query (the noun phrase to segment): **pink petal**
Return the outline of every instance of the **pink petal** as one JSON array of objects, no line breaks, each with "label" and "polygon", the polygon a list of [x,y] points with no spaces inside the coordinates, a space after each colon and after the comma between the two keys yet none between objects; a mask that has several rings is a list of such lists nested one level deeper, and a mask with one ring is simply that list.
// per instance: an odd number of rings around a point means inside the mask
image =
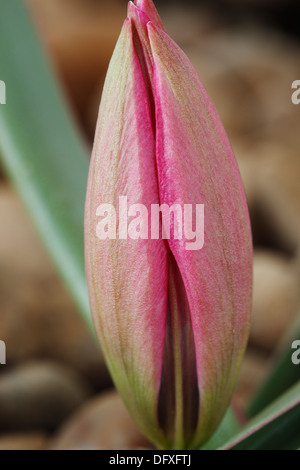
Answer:
[{"label": "pink petal", "polygon": [[148,206],[159,203],[155,157],[155,145],[146,89],[140,64],[134,45],[131,20],[126,19],[109,68],[102,97],[88,183],[85,220],[86,267],[91,307],[99,338],[111,373],[128,407],[146,435],[155,442],[164,440],[158,425],[157,414],[157,405],[160,383],[165,332],[167,295],[167,260],[165,243],[161,240],[99,240],[96,236],[96,227],[99,221],[96,212],[99,205],[103,203],[113,204],[117,209],[119,196],[128,196],[128,206],[137,203]]},{"label": "pink petal", "polygon": [[185,249],[186,240],[170,240],[169,245],[181,274],[185,288],[192,322],[195,345],[200,398],[198,430],[193,447],[208,438],[219,423],[228,405],[235,383],[248,335],[251,303],[252,267],[252,247],[249,217],[241,179],[235,159],[227,137],[217,113],[195,70],[185,55],[166,33],[149,23],[148,30],[154,65],[154,92],[156,112],[156,154],[161,204],[205,204],[205,241],[203,249],[198,251],[189,251]]},{"label": "pink petal", "polygon": [[152,23],[157,27],[162,29],[163,30],[165,29],[160,17],[156,9],[152,0],[135,0],[134,5],[140,10],[147,15],[147,16]]}]

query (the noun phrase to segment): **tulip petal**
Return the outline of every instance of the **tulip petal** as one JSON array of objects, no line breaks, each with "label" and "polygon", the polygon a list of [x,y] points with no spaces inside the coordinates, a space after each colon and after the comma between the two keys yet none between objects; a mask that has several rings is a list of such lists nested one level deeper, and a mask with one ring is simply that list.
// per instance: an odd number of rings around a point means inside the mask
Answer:
[{"label": "tulip petal", "polygon": [[213,433],[226,411],[236,380],[248,336],[251,305],[252,263],[252,243],[248,211],[241,179],[235,158],[219,117],[205,89],[192,65],[180,48],[171,40],[167,34],[152,23],[148,23],[148,31],[153,58],[154,92],[156,115],[156,153],[160,202],[167,204],[205,204],[205,242],[201,251],[186,250],[186,240],[169,239],[169,246],[174,256],[185,287],[194,335],[199,389],[199,413],[198,426],[190,446],[194,448],[202,443]]},{"label": "tulip petal", "polygon": [[134,5],[141,11],[145,14],[146,14],[150,21],[158,28],[165,30],[164,26],[152,0],[135,0]]},{"label": "tulip petal", "polygon": [[96,216],[99,205],[104,203],[111,204],[117,209],[119,196],[128,196],[128,206],[138,203],[147,207],[159,203],[155,156],[155,143],[151,113],[149,109],[148,96],[139,59],[135,49],[131,20],[126,19],[108,71],[100,108],[88,184],[85,219],[86,267],[91,307],[98,335],[112,376],[125,402],[146,436],[159,446],[163,445],[164,437],[159,427],[157,406],[161,375],[166,322],[167,298],[167,259],[165,242],[161,240],[131,239],[99,240],[96,235],[96,228],[100,218]]},{"label": "tulip petal", "polygon": [[[137,0],[128,6],[128,15],[109,67],[101,102],[88,184],[85,219],[86,265],[91,307],[99,338],[112,376],[126,404],[145,435],[160,448],[197,448],[214,432],[226,411],[237,377],[248,335],[251,303],[252,269],[252,245],[248,211],[239,171],[227,137],[217,113],[196,72],[183,52],[167,35],[152,0]],[[128,236],[127,207],[122,220],[120,196],[128,207],[137,204],[151,211],[152,205],[180,206],[202,204],[205,208],[205,243],[196,247],[185,231],[183,239],[160,239],[148,239],[151,217],[147,217],[146,237],[142,229],[135,241]],[[99,240],[99,208],[104,202],[107,213],[117,207],[116,224],[111,226],[104,240]],[[175,234],[178,220],[176,215],[171,221],[171,231]]]},{"label": "tulip petal", "polygon": [[153,93],[152,94],[153,84],[153,64],[152,53],[149,41],[147,27],[148,22],[150,21],[148,16],[131,2],[128,3],[128,17],[130,18],[134,31],[133,38],[135,47],[140,63],[146,88],[148,93],[149,103],[153,124],[154,122],[154,127],[153,131],[155,131],[155,117]]}]

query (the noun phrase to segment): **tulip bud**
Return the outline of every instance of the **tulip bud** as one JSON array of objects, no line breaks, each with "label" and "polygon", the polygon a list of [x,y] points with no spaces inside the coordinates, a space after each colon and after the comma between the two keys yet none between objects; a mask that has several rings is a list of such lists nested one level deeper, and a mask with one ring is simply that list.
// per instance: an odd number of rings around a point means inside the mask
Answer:
[{"label": "tulip bud", "polygon": [[111,60],[102,95],[88,182],[85,219],[85,248],[87,278],[91,309],[99,340],[113,380],[128,408],[142,431],[159,449],[196,449],[212,435],[220,423],[229,404],[237,379],[249,332],[252,282],[252,245],[249,217],[241,178],[230,144],[214,106],[191,63],[179,47],[168,36],[151,0],[137,0],[129,5],[128,14]]}]

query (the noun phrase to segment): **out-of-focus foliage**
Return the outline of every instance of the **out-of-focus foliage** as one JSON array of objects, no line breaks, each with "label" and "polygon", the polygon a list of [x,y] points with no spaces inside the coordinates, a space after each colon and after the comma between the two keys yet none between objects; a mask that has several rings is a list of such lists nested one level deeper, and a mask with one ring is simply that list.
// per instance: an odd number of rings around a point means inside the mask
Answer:
[{"label": "out-of-focus foliage", "polygon": [[15,0],[1,2],[0,33],[1,78],[6,83],[7,93],[7,104],[0,107],[0,153],[2,162],[30,213],[48,249],[78,306],[88,322],[90,322],[89,310],[84,269],[83,238],[83,218],[86,184],[88,169],[88,156],[85,146],[66,106],[63,96],[45,57],[45,53],[39,44],[23,2]]}]

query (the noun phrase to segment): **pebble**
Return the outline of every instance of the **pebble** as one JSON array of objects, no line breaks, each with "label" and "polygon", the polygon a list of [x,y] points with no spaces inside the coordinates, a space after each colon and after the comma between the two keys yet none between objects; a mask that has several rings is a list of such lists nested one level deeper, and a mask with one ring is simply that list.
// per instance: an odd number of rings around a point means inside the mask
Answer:
[{"label": "pebble", "polygon": [[243,361],[239,379],[234,395],[233,401],[241,410],[245,410],[245,409],[266,377],[269,370],[270,363],[268,355],[262,354],[253,348],[249,347]]},{"label": "pebble", "polygon": [[28,433],[30,434],[10,434],[0,435],[0,451],[5,450],[44,450],[47,445],[47,436],[43,434],[39,433],[33,433],[35,434]]},{"label": "pebble", "polygon": [[264,250],[256,250],[254,258],[254,276],[253,309],[251,333],[250,341],[264,350],[273,350],[279,343],[283,337],[287,329],[292,322],[296,315],[299,302],[299,280],[293,263],[280,254],[270,253]]},{"label": "pebble", "polygon": [[86,404],[67,421],[58,432],[50,446],[50,450],[122,450],[151,449],[151,445],[147,441],[141,434],[118,394],[114,391],[100,395],[93,399]]},{"label": "pebble", "polygon": [[28,359],[41,357],[60,362],[69,366],[84,376],[97,391],[110,386],[111,382],[98,344],[84,322],[58,277],[38,237],[32,224],[14,191],[5,184],[0,184],[0,191],[0,292],[1,304],[0,327],[0,340],[5,341],[7,354],[7,365],[12,366]]},{"label": "pebble", "polygon": [[53,430],[86,400],[90,393],[88,386],[69,368],[53,363],[42,361],[37,361],[24,364],[0,374],[0,432],[4,432]]}]

